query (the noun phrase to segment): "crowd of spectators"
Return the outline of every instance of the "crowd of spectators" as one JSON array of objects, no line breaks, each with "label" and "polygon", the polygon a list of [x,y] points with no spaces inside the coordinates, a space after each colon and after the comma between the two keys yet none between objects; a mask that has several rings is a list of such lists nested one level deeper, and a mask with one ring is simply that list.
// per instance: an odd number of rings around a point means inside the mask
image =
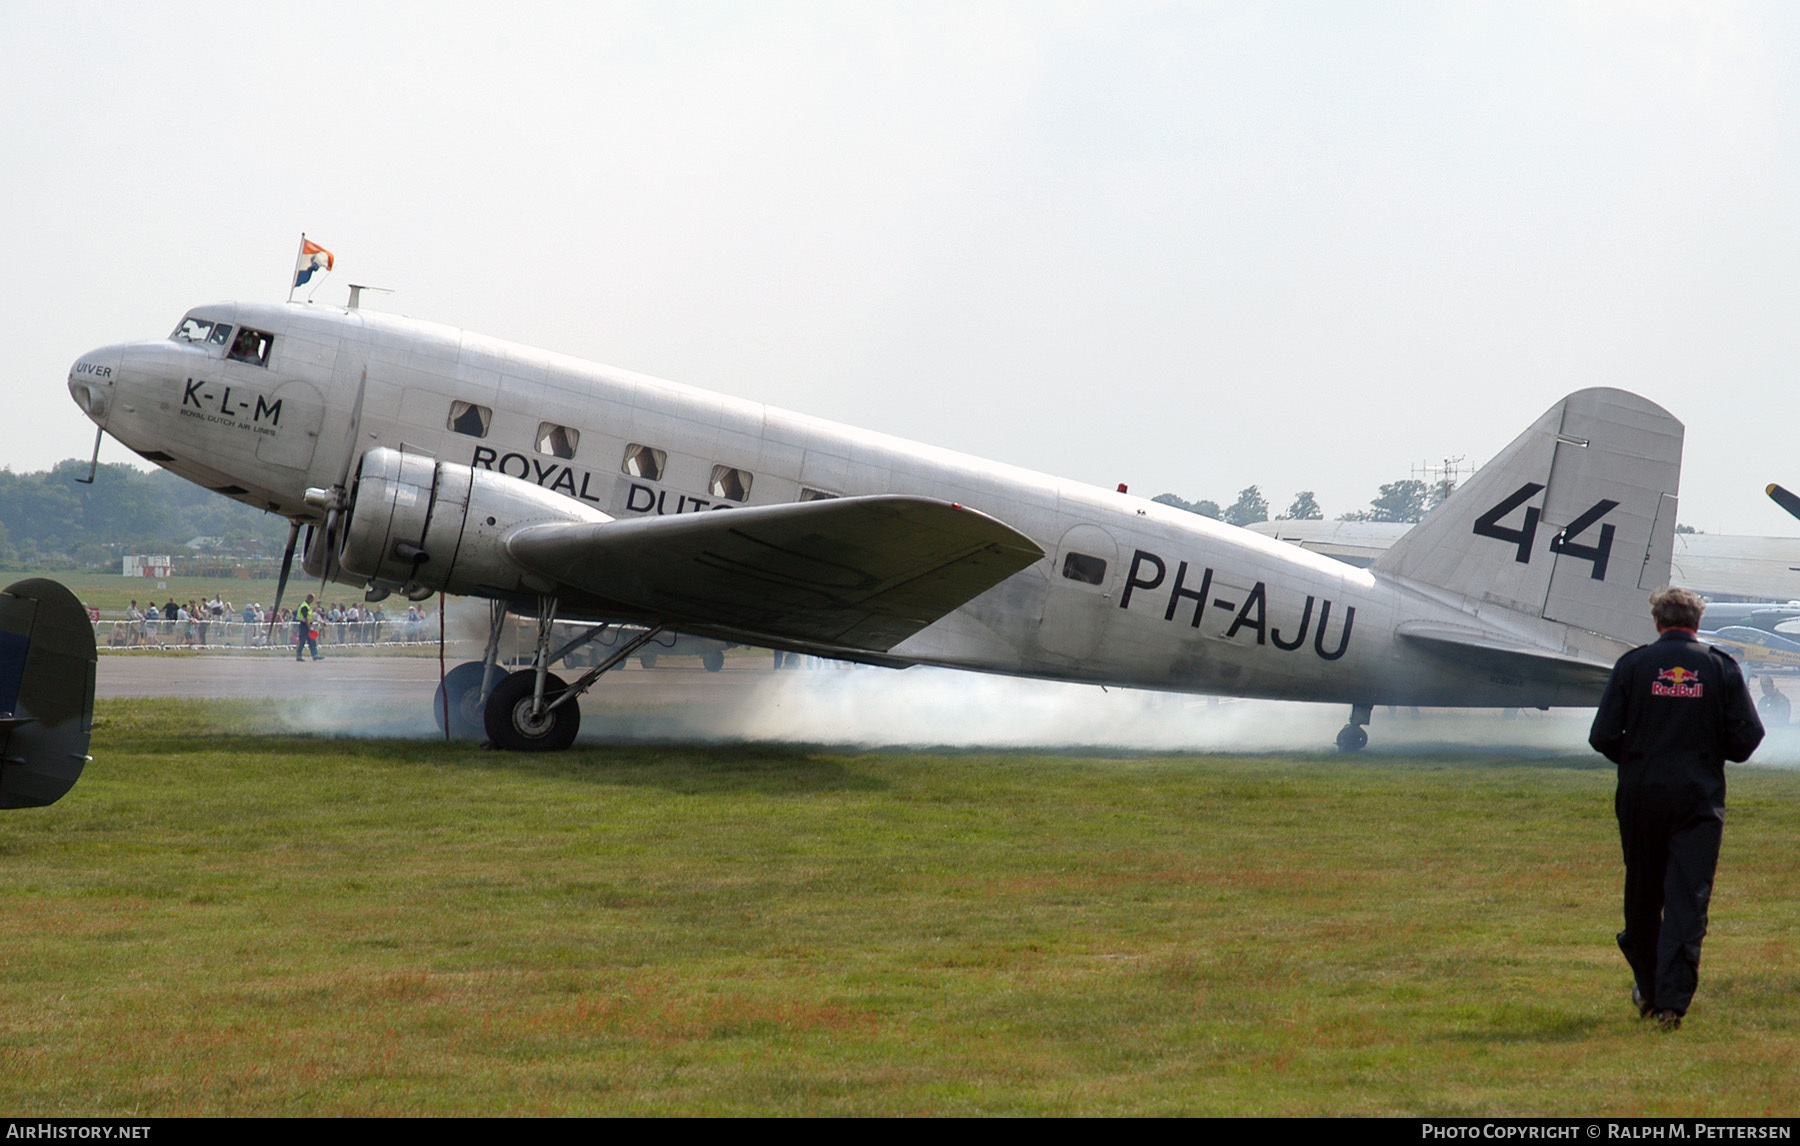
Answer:
[{"label": "crowd of spectators", "polygon": [[[172,597],[161,605],[152,600],[142,607],[132,599],[123,619],[108,624],[92,609],[89,615],[97,620],[96,634],[107,647],[119,648],[292,647],[299,635],[299,624],[290,606],[278,611],[254,602],[240,608],[216,595],[209,601],[176,602]],[[414,604],[399,616],[390,616],[380,603],[339,603],[315,611],[312,623],[321,644],[345,646],[418,642],[426,633],[427,612]]]}]

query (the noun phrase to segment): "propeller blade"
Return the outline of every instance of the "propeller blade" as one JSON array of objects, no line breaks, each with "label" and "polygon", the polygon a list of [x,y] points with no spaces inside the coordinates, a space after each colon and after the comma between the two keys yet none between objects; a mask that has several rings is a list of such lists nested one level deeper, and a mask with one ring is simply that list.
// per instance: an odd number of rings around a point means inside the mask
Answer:
[{"label": "propeller blade", "polygon": [[95,440],[89,474],[86,478],[74,479],[79,484],[94,484],[97,475],[98,455],[104,434],[104,427],[98,427]]},{"label": "propeller blade", "polygon": [[347,448],[335,488],[341,492],[347,489],[348,479],[359,452],[357,448],[361,417],[366,393],[367,372],[366,367],[362,371],[350,418]]},{"label": "propeller blade", "polygon": [[322,602],[326,594],[331,572],[336,545],[336,530],[341,511],[334,507],[328,513],[324,524],[321,557],[321,579],[319,597]]},{"label": "propeller blade", "polygon": [[1791,515],[1800,518],[1800,497],[1778,484],[1771,483],[1766,489],[1767,495],[1783,509]]},{"label": "propeller blade", "polygon": [[[299,519],[291,522],[278,579],[277,592],[269,614],[273,618],[279,614],[280,606],[289,578],[302,523]],[[274,623],[272,618],[269,625],[269,635],[272,640]]]},{"label": "propeller blade", "polygon": [[331,575],[337,544],[337,528],[344,516],[347,506],[349,477],[358,457],[358,437],[366,392],[367,372],[366,367],[362,370],[348,426],[348,440],[338,479],[331,491],[331,505],[324,524],[324,542],[321,554],[321,581],[319,595],[323,601]]}]

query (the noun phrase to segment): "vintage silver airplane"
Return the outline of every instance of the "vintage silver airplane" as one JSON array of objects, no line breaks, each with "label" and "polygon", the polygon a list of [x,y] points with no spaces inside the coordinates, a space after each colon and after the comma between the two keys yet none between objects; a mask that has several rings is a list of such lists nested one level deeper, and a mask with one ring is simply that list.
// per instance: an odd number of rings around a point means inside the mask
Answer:
[{"label": "vintage silver airplane", "polygon": [[[896,667],[924,664],[1067,681],[1349,705],[1339,747],[1362,748],[1372,705],[1574,706],[1594,704],[1616,657],[1653,636],[1644,595],[1668,580],[1684,429],[1661,407],[1620,389],[1585,389],[1561,400],[1367,570],[1147,500],[407,318],[324,305],[224,303],[191,310],[168,338],[109,346],[81,356],[68,377],[73,397],[102,431],[171,472],[292,521],[287,561],[304,525],[303,568],[314,576],[417,599],[441,590],[491,599],[496,636],[508,611],[538,618],[535,667],[508,673],[488,658],[458,667],[439,694],[440,720],[508,749],[563,749],[579,729],[578,695],[662,630]],[[617,624],[636,634],[572,684],[548,671],[569,649],[551,636],[556,619],[592,622],[576,643]]]}]

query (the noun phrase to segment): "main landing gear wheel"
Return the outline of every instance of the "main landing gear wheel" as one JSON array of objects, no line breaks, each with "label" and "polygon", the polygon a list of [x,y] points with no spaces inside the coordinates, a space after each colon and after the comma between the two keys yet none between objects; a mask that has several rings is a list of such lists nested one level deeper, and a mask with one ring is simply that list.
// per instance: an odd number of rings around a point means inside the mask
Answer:
[{"label": "main landing gear wheel", "polygon": [[713,650],[703,654],[702,661],[705,672],[720,672],[724,666],[724,655],[722,651]]},{"label": "main landing gear wheel", "polygon": [[484,675],[484,667],[481,661],[459,664],[448,673],[436,693],[433,704],[434,719],[441,733],[445,727],[445,694],[449,696],[449,730],[452,737],[458,739],[479,740],[485,737],[484,717],[480,693]]},{"label": "main landing gear wheel", "polygon": [[1368,733],[1362,726],[1355,724],[1348,724],[1339,731],[1336,740],[1337,747],[1340,751],[1346,753],[1353,753],[1362,750],[1368,742]]},{"label": "main landing gear wheel", "polygon": [[[536,715],[532,713],[536,670],[527,669],[511,674],[494,687],[485,707],[485,728],[488,739],[495,748],[512,751],[560,751],[569,748],[575,740],[580,724],[578,702],[574,699],[552,710],[548,709]],[[567,683],[555,674],[546,674],[543,697],[546,707],[569,689]]]}]

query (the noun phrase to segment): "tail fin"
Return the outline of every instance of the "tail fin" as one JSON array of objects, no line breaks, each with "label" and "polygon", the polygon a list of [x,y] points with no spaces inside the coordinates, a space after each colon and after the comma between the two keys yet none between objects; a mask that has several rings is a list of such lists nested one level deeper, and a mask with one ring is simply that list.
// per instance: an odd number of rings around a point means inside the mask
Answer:
[{"label": "tail fin", "polygon": [[1624,390],[1597,388],[1575,392],[1556,404],[1373,564],[1376,573],[1427,583],[1491,604],[1638,644],[1655,637],[1644,596],[1669,580],[1683,437],[1683,424],[1656,404]]}]

